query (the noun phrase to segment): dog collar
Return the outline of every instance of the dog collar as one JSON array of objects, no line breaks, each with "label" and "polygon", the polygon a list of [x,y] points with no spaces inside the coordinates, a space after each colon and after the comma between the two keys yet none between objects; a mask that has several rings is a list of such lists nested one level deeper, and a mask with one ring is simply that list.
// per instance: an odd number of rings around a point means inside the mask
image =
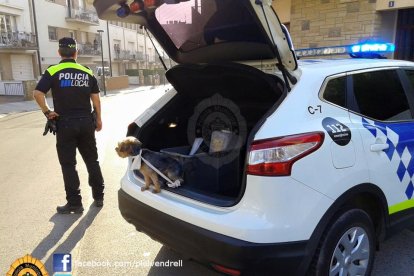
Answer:
[{"label": "dog collar", "polygon": [[142,150],[139,150],[139,152],[135,157],[134,155],[133,160],[131,166],[130,165],[131,170],[139,170],[141,167],[141,162],[142,156],[141,158]]},{"label": "dog collar", "polygon": [[131,154],[133,156],[141,155],[142,150],[140,147],[139,149],[135,148],[135,150],[134,148]]}]

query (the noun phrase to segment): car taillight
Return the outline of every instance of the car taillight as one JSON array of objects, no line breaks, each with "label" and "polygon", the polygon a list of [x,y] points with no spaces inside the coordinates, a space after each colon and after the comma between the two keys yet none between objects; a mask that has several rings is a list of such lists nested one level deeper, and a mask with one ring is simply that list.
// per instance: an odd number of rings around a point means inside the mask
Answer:
[{"label": "car taillight", "polygon": [[216,270],[222,273],[233,276],[240,276],[241,274],[242,273],[238,270],[229,268],[216,264],[212,264],[212,267]]},{"label": "car taillight", "polygon": [[324,132],[314,132],[288,136],[255,141],[251,145],[248,162],[247,173],[252,175],[273,176],[287,176],[291,174],[291,169],[294,162],[315,151],[322,145],[324,138]]}]

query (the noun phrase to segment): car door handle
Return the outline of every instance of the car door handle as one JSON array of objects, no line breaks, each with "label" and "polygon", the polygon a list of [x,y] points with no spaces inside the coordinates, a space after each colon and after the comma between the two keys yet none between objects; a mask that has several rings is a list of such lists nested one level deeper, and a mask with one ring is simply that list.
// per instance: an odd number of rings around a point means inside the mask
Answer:
[{"label": "car door handle", "polygon": [[370,150],[373,152],[377,152],[385,150],[389,148],[389,144],[385,143],[383,144],[373,144],[370,146]]}]

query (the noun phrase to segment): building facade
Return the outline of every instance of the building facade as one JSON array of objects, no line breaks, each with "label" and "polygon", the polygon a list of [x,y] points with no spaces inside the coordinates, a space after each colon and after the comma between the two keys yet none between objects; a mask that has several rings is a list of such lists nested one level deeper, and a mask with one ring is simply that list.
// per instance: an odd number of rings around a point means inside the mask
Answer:
[{"label": "building facade", "polygon": [[127,70],[134,69],[153,69],[160,66],[157,61],[155,49],[145,31],[135,24],[116,22],[109,22],[109,27],[110,37],[109,46],[111,50],[112,70],[113,75],[122,75],[126,74]]},{"label": "building facade", "polygon": [[101,58],[100,35],[97,30],[105,27],[99,20],[95,12],[91,9],[82,1],[50,0],[36,0],[34,13],[37,19],[37,25],[39,42],[40,65],[42,72],[50,66],[59,62],[60,58],[57,52],[58,46],[58,40],[63,37],[71,37],[77,40],[79,49],[78,62],[94,68]]},{"label": "building facade", "polygon": [[23,88],[21,81],[30,80],[34,79],[38,74],[38,70],[36,66],[37,62],[37,55],[38,45],[36,36],[36,32],[34,28],[34,19],[31,13],[30,1],[24,0],[0,0],[0,94],[8,94],[13,95]]},{"label": "building facade", "polygon": [[350,45],[369,40],[395,43],[396,47],[394,58],[408,60],[414,60],[414,0],[273,0],[273,7],[277,12],[282,23],[288,26],[294,44],[296,49],[310,48],[343,45]]},{"label": "building facade", "polygon": [[[22,81],[38,79],[43,71],[51,65],[58,63],[60,59],[57,52],[59,39],[66,36],[77,39],[79,49],[78,62],[88,66],[96,73],[105,70],[115,76],[124,75],[131,69],[153,69],[161,66],[156,57],[156,52],[146,33],[135,24],[102,21],[98,18],[95,10],[90,1],[82,0],[0,0],[0,95],[13,95],[21,93],[15,90],[22,90]],[[102,63],[102,53],[104,62]]]},{"label": "building facade", "polygon": [[[65,36],[70,36],[77,40],[79,48],[78,62],[90,67],[96,72],[98,67],[102,67],[102,62],[101,57],[102,51],[104,58],[104,66],[109,68],[113,76],[124,75],[128,69],[148,68],[152,66],[155,61],[155,53],[154,48],[144,32],[135,24],[115,22],[108,22],[99,20],[93,6],[88,2],[84,0],[36,0],[36,13],[38,17],[39,41],[39,46],[42,66],[42,70],[46,69],[49,65],[57,63],[59,59],[56,52],[58,39]],[[53,11],[53,17],[49,18],[50,11]]]}]

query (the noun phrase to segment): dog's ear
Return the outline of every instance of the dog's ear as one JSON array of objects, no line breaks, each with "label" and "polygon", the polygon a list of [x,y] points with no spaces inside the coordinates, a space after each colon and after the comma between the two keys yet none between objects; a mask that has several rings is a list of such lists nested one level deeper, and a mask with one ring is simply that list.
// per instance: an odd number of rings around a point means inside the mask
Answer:
[{"label": "dog's ear", "polygon": [[116,152],[118,153],[122,153],[128,151],[128,149],[129,145],[127,141],[120,141],[122,142],[118,142],[118,146],[115,149]]},{"label": "dog's ear", "polygon": [[120,141],[115,149],[117,152],[118,152],[122,151],[122,146],[126,143],[124,141]]},{"label": "dog's ear", "polygon": [[126,137],[128,138],[128,143],[135,146],[141,147],[142,145],[142,144],[137,138],[133,136]]}]

